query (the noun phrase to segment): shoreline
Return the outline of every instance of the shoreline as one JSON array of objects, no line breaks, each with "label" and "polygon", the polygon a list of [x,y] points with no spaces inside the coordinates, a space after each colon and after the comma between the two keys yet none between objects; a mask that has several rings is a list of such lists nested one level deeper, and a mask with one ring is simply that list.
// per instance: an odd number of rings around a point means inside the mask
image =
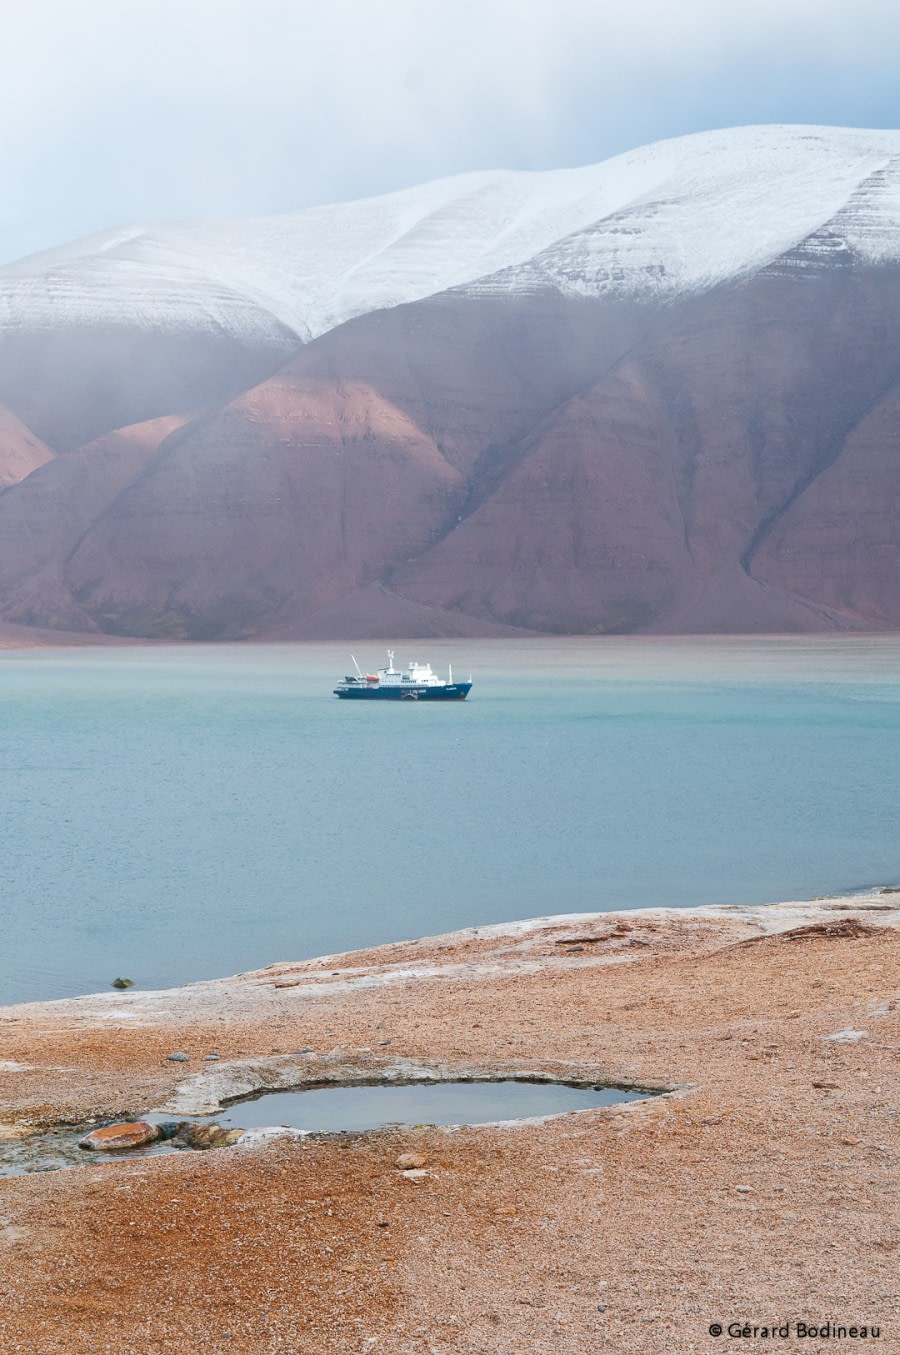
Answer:
[{"label": "shoreline", "polygon": [[[306,976],[318,992],[349,993],[359,986],[371,987],[437,977],[442,971],[434,966],[411,968],[393,958],[402,950],[405,960],[415,955],[428,956],[443,952],[455,955],[477,943],[518,940],[527,948],[529,939],[539,939],[546,933],[592,925],[689,923],[736,924],[755,930],[756,936],[776,935],[793,927],[824,922],[835,914],[853,916],[856,910],[883,916],[883,924],[900,930],[900,887],[878,884],[809,900],[795,900],[757,904],[709,904],[684,907],[648,906],[639,908],[551,914],[463,928],[379,945],[330,953],[296,961],[276,961],[261,968],[161,988],[105,990],[52,999],[32,999],[0,1006],[0,1023],[53,1009],[78,1019],[90,1017],[131,1021],[142,1014],[177,1024],[195,1004],[203,1015],[218,995],[226,1004],[236,1001],[240,1008],[256,988],[291,975]],[[327,966],[340,964],[342,977],[336,984],[322,981]],[[302,986],[291,982],[278,982],[275,987]]]},{"label": "shoreline", "polygon": [[300,636],[268,635],[206,640],[195,639],[177,640],[138,636],[118,636],[103,632],[58,631],[50,628],[32,627],[0,620],[0,653],[17,650],[86,648],[169,649],[175,651],[194,648],[210,649],[297,646],[323,648],[350,644],[376,647],[381,651],[384,646],[415,646],[420,649],[424,643],[437,645],[493,642],[516,644],[533,642],[555,645],[562,643],[584,641],[615,645],[624,642],[643,642],[647,644],[720,642],[751,643],[782,641],[800,644],[824,640],[852,643],[872,640],[896,641],[900,636],[900,629],[844,630],[836,628],[805,632],[773,631],[656,632],[640,631],[599,634],[588,632],[559,633],[522,630],[503,634],[465,634],[405,635],[392,632],[380,636],[352,635],[325,638]]},{"label": "shoreline", "polygon": [[[390,1078],[409,1069],[586,1078],[676,1090],[674,1094],[569,1114],[543,1122],[447,1129],[413,1127],[319,1138],[265,1137],[234,1147],[94,1164],[0,1181],[0,1342],[43,1353],[239,1351],[252,1355],[378,1355],[558,1354],[603,1349],[646,1355],[667,1349],[713,1355],[730,1347],[708,1335],[713,1320],[880,1322],[883,1336],[900,1332],[894,1272],[900,1232],[895,1190],[900,1137],[891,1088],[900,1047],[896,984],[900,897],[871,892],[805,902],[562,915],[490,926],[258,970],[174,989],[96,994],[0,1009],[0,1084],[7,1127],[125,1118],[163,1106],[177,1113],[276,1087]],[[410,1151],[425,1159],[421,1172],[408,1179],[395,1163]],[[168,1063],[172,1050],[185,1050],[187,1063]]]}]

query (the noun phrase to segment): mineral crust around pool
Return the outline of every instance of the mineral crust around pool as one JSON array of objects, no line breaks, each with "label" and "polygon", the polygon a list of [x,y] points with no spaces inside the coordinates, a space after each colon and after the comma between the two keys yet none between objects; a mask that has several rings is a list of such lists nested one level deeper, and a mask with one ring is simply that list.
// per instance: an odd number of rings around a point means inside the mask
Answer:
[{"label": "mineral crust around pool", "polygon": [[144,1122],[132,1122],[109,1125],[93,1131],[79,1141],[79,1146],[84,1149],[110,1151],[141,1147],[152,1142],[161,1136],[159,1126]]}]

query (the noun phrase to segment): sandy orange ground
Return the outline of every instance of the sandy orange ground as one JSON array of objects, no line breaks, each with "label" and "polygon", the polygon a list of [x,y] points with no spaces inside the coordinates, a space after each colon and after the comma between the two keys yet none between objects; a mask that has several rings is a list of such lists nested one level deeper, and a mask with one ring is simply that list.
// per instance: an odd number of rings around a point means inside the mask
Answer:
[{"label": "sandy orange ground", "polygon": [[[413,1129],[334,1139],[288,1140],[0,1180],[0,1350],[71,1355],[241,1352],[541,1355],[647,1352],[900,1350],[897,1068],[900,1022],[896,1001],[899,911],[875,895],[858,900],[735,912],[639,913],[543,926],[521,935],[467,934],[270,970],[164,995],[132,995],[3,1009],[0,1018],[0,1084],[7,1125],[139,1112],[166,1100],[178,1083],[204,1073],[203,1053],[218,1049],[224,1069],[236,1058],[340,1048],[359,1060],[396,1055],[492,1065],[500,1073],[538,1067],[681,1088],[672,1096],[516,1128]],[[710,1337],[710,1324],[830,1320],[879,1326],[875,1341]],[[429,1175],[409,1180],[394,1165],[399,1152],[423,1153]],[[165,1063],[175,1047],[191,1055],[187,1066]]]}]

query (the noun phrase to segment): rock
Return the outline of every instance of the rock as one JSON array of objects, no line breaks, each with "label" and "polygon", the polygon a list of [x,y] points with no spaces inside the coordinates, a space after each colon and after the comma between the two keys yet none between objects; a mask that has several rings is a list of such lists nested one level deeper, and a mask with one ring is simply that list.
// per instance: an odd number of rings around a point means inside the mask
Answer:
[{"label": "rock", "polygon": [[424,1155],[417,1153],[402,1153],[395,1161],[395,1166],[399,1169],[404,1171],[421,1168],[426,1165],[427,1160]]},{"label": "rock", "polygon": [[745,1194],[753,1192],[753,1188],[745,1185],[735,1185],[734,1190],[738,1193]]},{"label": "rock", "polygon": [[112,986],[117,989],[126,989],[134,986],[134,981],[129,978],[118,977],[112,981]]},{"label": "rock", "polygon": [[856,1136],[848,1135],[841,1138],[841,1143],[846,1146],[857,1146],[860,1142],[860,1138]]},{"label": "rock", "polygon": [[109,1151],[141,1147],[156,1140],[160,1135],[159,1127],[145,1122],[129,1122],[109,1125],[91,1132],[80,1140],[78,1146],[84,1149]]},{"label": "rock", "polygon": [[204,1056],[204,1061],[217,1061],[220,1059],[220,1055],[214,1052],[208,1054]]},{"label": "rock", "polygon": [[184,1052],[178,1051],[167,1055],[167,1061],[180,1062],[188,1062],[188,1057]]},{"label": "rock", "polygon": [[811,1084],[814,1089],[829,1090],[838,1089],[838,1084],[832,1081],[816,1080]]},{"label": "rock", "polygon": [[229,1129],[217,1124],[193,1124],[184,1131],[182,1136],[189,1147],[196,1149],[216,1148],[230,1145],[236,1143],[242,1136],[245,1130],[238,1128]]},{"label": "rock", "polygon": [[429,1173],[426,1169],[417,1168],[405,1170],[401,1173],[404,1178],[417,1181],[428,1177]]}]

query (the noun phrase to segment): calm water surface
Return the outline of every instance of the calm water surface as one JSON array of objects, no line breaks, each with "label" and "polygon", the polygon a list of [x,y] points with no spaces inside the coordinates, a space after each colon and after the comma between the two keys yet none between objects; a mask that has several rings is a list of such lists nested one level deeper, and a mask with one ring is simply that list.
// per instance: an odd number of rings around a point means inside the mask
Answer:
[{"label": "calm water surface", "polygon": [[272,1093],[234,1103],[221,1112],[204,1118],[226,1127],[248,1128],[285,1125],[313,1132],[367,1131],[398,1123],[447,1125],[478,1124],[558,1114],[645,1099],[648,1093],[620,1088],[575,1086],[562,1083],[505,1080],[314,1088],[300,1091]]},{"label": "calm water surface", "polygon": [[[145,987],[170,985],[292,959],[484,923],[556,912],[806,897],[900,878],[900,815],[896,792],[900,750],[900,640],[894,637],[679,640],[614,638],[397,644],[398,663],[416,657],[476,678],[466,704],[342,703],[330,695],[334,680],[348,670],[347,646],[299,645],[0,652],[0,1002],[101,990],[120,974]],[[357,656],[370,670],[384,661],[380,645],[356,646]]]}]

